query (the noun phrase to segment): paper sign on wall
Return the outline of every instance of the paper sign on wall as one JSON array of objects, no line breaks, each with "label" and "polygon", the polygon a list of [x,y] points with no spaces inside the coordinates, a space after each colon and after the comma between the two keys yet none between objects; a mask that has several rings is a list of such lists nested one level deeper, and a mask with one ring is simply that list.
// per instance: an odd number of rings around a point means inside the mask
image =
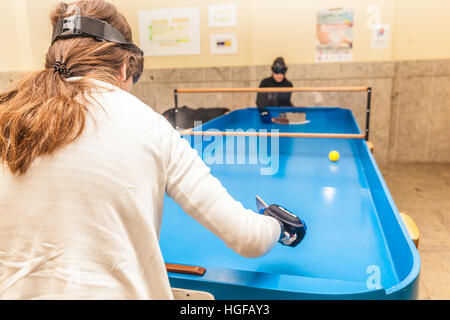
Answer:
[{"label": "paper sign on wall", "polygon": [[208,6],[208,13],[209,27],[229,27],[236,26],[237,22],[237,4],[225,4],[223,5],[214,5]]},{"label": "paper sign on wall", "polygon": [[322,10],[317,13],[316,35],[317,39],[316,54],[316,61],[324,62],[331,61],[348,61],[352,60],[353,34],[353,9],[344,9],[340,8],[338,9]]},{"label": "paper sign on wall", "polygon": [[372,28],[371,33],[372,31],[371,42],[371,48],[374,49],[385,49],[389,47],[389,36],[390,26],[388,25],[379,25],[379,26]]},{"label": "paper sign on wall", "polygon": [[212,34],[210,37],[210,48],[211,54],[234,54],[238,52],[237,43],[237,38],[236,34],[230,33],[224,33],[222,34]]},{"label": "paper sign on wall", "polygon": [[139,29],[141,46],[146,56],[194,55],[201,53],[200,31],[199,8],[177,8],[173,9],[165,9],[145,11],[140,11],[138,15],[139,19]]}]

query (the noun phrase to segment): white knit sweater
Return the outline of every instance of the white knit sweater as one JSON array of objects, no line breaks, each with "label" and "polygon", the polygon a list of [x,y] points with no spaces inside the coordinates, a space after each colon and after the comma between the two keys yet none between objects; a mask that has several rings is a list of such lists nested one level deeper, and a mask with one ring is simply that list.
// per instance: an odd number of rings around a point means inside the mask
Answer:
[{"label": "white knit sweater", "polygon": [[88,106],[93,116],[88,118],[86,129],[78,140],[48,157],[36,159],[25,175],[13,176],[5,165],[0,165],[0,299],[169,299],[173,298],[158,241],[162,218],[164,192],[173,198],[185,211],[219,237],[232,249],[243,256],[254,257],[266,254],[276,243],[281,232],[278,221],[246,209],[231,197],[192,148],[165,119],[132,95],[110,84],[93,80],[101,88],[93,95],[102,107]]}]

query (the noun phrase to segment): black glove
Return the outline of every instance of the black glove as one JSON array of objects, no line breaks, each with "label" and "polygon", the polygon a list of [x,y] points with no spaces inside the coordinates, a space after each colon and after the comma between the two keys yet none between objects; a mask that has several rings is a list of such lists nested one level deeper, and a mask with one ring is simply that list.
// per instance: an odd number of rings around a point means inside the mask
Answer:
[{"label": "black glove", "polygon": [[270,123],[272,122],[272,118],[269,112],[270,111],[264,110],[260,112],[261,120],[264,123]]},{"label": "black glove", "polygon": [[306,233],[307,227],[304,221],[303,221],[294,214],[290,212],[286,209],[276,204],[273,204],[268,207],[262,209],[260,213],[274,218],[280,223],[281,227],[281,233],[280,237],[279,242],[284,245],[294,247],[298,245],[303,239]]}]

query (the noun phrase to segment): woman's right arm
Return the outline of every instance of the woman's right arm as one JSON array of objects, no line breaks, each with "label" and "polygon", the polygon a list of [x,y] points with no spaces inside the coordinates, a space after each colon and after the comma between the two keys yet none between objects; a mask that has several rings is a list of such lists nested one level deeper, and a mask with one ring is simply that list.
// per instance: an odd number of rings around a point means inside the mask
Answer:
[{"label": "woman's right arm", "polygon": [[204,163],[195,150],[191,148],[187,141],[162,118],[162,142],[165,146],[166,157],[165,161],[166,167],[166,193],[180,205],[183,210],[224,241],[226,245],[239,254],[248,257],[255,257],[263,255],[270,251],[280,238],[281,229],[278,221],[273,218],[255,213],[251,210],[245,209],[241,203],[233,199],[227,191],[221,184],[210,172],[210,168]]}]

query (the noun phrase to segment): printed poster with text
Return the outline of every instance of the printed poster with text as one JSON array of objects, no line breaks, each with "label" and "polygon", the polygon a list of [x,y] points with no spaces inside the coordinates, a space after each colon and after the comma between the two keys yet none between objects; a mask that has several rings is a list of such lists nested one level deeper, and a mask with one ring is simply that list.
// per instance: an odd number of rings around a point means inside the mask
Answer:
[{"label": "printed poster with text", "polygon": [[331,9],[318,11],[317,18],[316,34],[317,38],[316,55],[316,61],[320,62],[341,61],[352,61],[353,31],[353,9],[340,9]]},{"label": "printed poster with text", "polygon": [[161,56],[184,55],[197,55],[201,53],[199,8],[177,8],[173,9],[166,9],[143,11],[139,11],[139,22],[140,42],[146,56]]}]

